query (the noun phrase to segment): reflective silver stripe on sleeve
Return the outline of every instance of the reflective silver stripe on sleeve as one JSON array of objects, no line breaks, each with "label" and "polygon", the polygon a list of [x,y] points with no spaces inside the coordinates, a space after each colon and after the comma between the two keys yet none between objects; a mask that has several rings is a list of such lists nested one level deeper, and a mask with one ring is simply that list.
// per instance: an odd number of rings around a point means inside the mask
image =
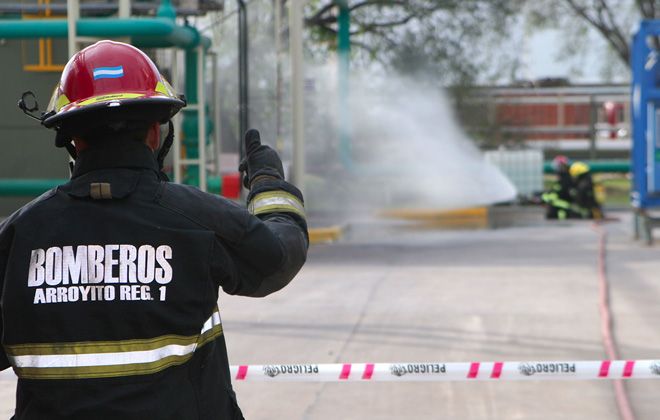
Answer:
[{"label": "reflective silver stripe on sleeve", "polygon": [[270,191],[268,192],[260,193],[255,196],[248,205],[248,210],[255,215],[274,212],[292,212],[297,214],[304,218],[305,214],[304,205],[298,198],[291,194],[284,191]]}]

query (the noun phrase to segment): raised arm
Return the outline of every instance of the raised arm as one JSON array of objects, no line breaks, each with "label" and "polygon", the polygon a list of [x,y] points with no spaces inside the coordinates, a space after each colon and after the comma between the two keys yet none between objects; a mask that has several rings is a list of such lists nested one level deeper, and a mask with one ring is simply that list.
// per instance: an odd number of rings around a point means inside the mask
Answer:
[{"label": "raised arm", "polygon": [[249,188],[248,205],[249,216],[241,240],[226,247],[233,264],[226,273],[234,280],[228,282],[229,288],[223,286],[228,293],[257,297],[265,296],[283,288],[293,279],[305,262],[309,242],[302,193],[293,185],[285,181],[281,160],[275,151],[269,147],[261,144],[260,136],[258,130],[249,130],[245,135],[246,157],[239,168],[245,172],[244,185]]}]

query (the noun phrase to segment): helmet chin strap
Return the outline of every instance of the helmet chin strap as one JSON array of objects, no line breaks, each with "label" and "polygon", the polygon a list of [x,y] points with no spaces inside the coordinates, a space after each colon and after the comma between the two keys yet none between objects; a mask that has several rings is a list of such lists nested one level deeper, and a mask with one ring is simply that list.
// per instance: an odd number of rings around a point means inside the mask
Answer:
[{"label": "helmet chin strap", "polygon": [[158,152],[156,159],[158,163],[159,169],[159,173],[162,180],[169,181],[169,179],[163,171],[164,161],[171,148],[173,144],[174,138],[174,125],[170,119],[168,122],[168,133],[164,140],[162,145]]},{"label": "helmet chin strap", "polygon": [[64,147],[67,151],[70,157],[68,164],[70,175],[71,176],[73,175],[73,171],[76,158],[77,160],[77,152],[73,143],[71,139],[64,135],[58,130],[56,133],[56,137],[55,141],[56,147]]},{"label": "helmet chin strap", "polygon": [[72,161],[75,161],[77,158],[77,152],[72,142],[69,142],[65,144],[65,147],[68,152],[70,156]]},{"label": "helmet chin strap", "polygon": [[68,142],[65,146],[70,156],[69,162],[68,163],[70,175],[71,178],[73,175],[75,163],[77,156],[77,152],[72,142]]}]

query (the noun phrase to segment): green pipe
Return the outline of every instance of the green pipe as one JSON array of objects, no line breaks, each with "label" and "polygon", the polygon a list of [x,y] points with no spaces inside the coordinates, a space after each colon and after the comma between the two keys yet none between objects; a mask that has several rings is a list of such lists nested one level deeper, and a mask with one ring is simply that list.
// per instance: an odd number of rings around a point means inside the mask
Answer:
[{"label": "green pipe", "polygon": [[[199,134],[198,119],[198,111],[191,107],[183,108],[182,131],[182,143],[185,148],[185,157],[188,159],[194,159],[198,158],[198,138]],[[186,100],[191,104],[198,104],[197,76],[198,70],[196,50],[186,50],[184,58],[185,60],[185,79],[184,83]],[[199,186],[199,170],[198,165],[189,165],[183,179],[184,183],[191,185]]]},{"label": "green pipe", "polygon": [[[195,159],[199,157],[198,151],[199,135],[200,137],[198,116],[199,108],[188,107],[183,109],[182,134],[183,145],[185,146],[186,154],[186,158],[191,159]],[[198,50],[188,49],[185,52],[185,96],[190,104],[198,104],[199,100],[198,95],[198,83],[204,83],[204,76],[201,81],[197,79],[199,69],[198,66]],[[184,178],[184,183],[199,186],[199,170],[198,165],[189,165],[187,173]],[[209,110],[205,102],[206,120],[206,139],[201,140],[208,144],[211,133],[212,123]]]},{"label": "green pipe", "polygon": [[68,179],[0,179],[0,196],[25,197],[36,197],[51,189],[68,182]]},{"label": "green pipe", "polygon": [[[70,181],[67,179],[0,179],[0,197],[36,197],[58,186]],[[208,188],[209,192],[220,194],[222,189],[222,181],[221,177],[210,177],[208,180]]]},{"label": "green pipe", "polygon": [[168,18],[174,21],[176,18],[176,9],[172,5],[170,0],[162,0],[157,10],[156,15],[157,17],[161,17]]},{"label": "green pipe", "polygon": [[[585,160],[587,161],[582,161],[590,167],[592,173],[626,173],[630,172],[630,161],[626,160],[599,160],[593,161]],[[544,173],[549,174],[553,174],[554,172],[552,165],[552,161],[545,161],[543,167]]]},{"label": "green pipe", "polygon": [[[118,37],[127,36],[134,37],[147,43],[157,44],[161,47],[167,47],[174,46],[184,48],[193,48],[202,43],[206,46],[210,41],[200,35],[195,28],[188,26],[178,26],[169,18],[157,17],[155,18],[95,19],[80,19],[77,23],[77,32],[78,36],[103,37]],[[68,34],[66,19],[41,19],[39,20],[17,20],[3,21],[0,25],[0,38],[11,39],[23,39],[47,37],[54,38],[66,38]]]},{"label": "green pipe", "polygon": [[[176,25],[170,19],[162,18],[142,18],[108,19],[80,19],[77,23],[76,31],[79,36],[142,36],[150,35],[161,36],[169,34]],[[64,38],[68,36],[66,19],[33,19],[27,20],[4,21],[0,27],[0,38],[34,38],[45,37]]]},{"label": "green pipe", "polygon": [[208,50],[211,46],[211,40],[208,38],[203,36],[194,28],[187,26],[183,26],[178,30],[168,35],[162,36],[132,36],[132,43],[136,46],[143,48],[168,48],[174,46],[178,46],[186,49],[193,48],[201,43],[205,50]]},{"label": "green pipe", "polygon": [[220,177],[209,177],[207,180],[207,190],[210,194],[211,193],[221,194],[222,190],[222,178]]},{"label": "green pipe", "polygon": [[338,22],[337,44],[338,66],[338,99],[339,131],[339,157],[345,168],[351,169],[353,165],[351,137],[350,130],[351,123],[350,118],[349,92],[350,56],[351,45],[350,40],[350,9],[347,0],[336,0],[335,4],[339,7]]}]

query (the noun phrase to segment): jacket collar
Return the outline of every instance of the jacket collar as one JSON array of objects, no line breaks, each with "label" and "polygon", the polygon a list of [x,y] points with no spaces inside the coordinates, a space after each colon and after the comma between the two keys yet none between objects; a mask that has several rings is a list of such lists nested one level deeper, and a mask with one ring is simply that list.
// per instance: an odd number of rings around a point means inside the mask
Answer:
[{"label": "jacket collar", "polygon": [[113,147],[100,147],[90,148],[82,151],[76,160],[73,172],[72,179],[94,170],[116,168],[125,168],[150,169],[158,172],[159,168],[154,153],[146,144],[135,142],[136,143],[124,144],[119,148]]}]

